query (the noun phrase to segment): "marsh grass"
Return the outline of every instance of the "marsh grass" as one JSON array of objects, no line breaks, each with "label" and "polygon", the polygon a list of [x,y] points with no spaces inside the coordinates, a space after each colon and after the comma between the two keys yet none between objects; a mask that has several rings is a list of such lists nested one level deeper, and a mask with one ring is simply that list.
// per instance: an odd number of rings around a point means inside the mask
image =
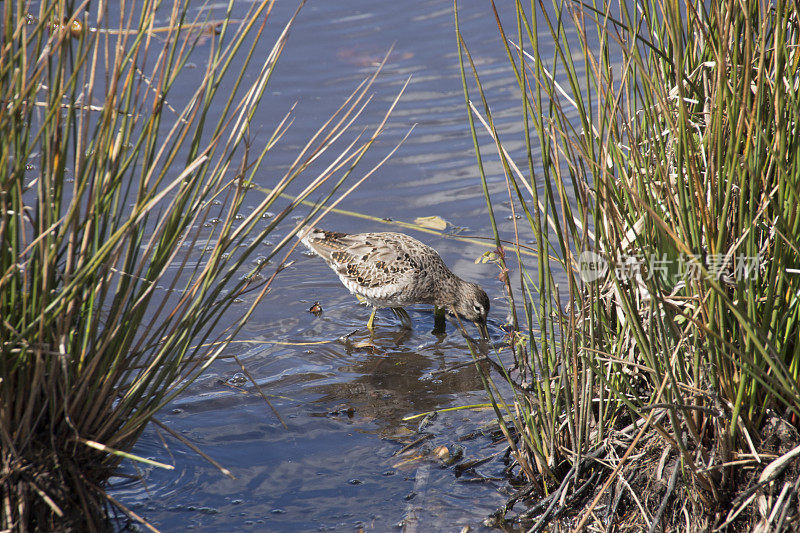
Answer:
[{"label": "marsh grass", "polygon": [[[151,418],[220,356],[269,288],[286,261],[254,261],[255,253],[273,259],[289,239],[264,252],[261,242],[310,194],[331,198],[352,172],[385,124],[351,133],[367,103],[374,76],[364,82],[306,144],[284,174],[273,178],[267,194],[252,190],[262,164],[292,122],[291,110],[264,135],[252,135],[249,126],[284,48],[297,13],[275,27],[272,1],[253,2],[244,18],[231,19],[232,2],[218,15],[175,2],[3,2],[0,48],[0,336],[0,531],[104,530],[108,501],[122,507],[103,491],[104,483],[124,458],[170,467],[129,453]],[[202,70],[190,94],[174,94],[191,59]],[[288,202],[279,196],[293,183],[297,200]],[[256,194],[258,206],[248,212],[242,203]],[[266,45],[265,34],[277,35]],[[278,215],[265,219],[268,208]]]},{"label": "marsh grass", "polygon": [[[705,530],[798,528],[800,384],[800,167],[800,52],[800,14],[793,2],[676,2],[515,4],[509,21],[494,13],[500,38],[519,88],[522,149],[511,153],[493,125],[491,93],[483,89],[465,37],[457,30],[467,105],[484,185],[482,137],[488,135],[506,176],[507,198],[523,217],[513,228],[517,243],[533,237],[538,244],[539,261],[509,261],[495,226],[501,268],[519,269],[521,285],[506,287],[524,313],[512,343],[517,368],[504,376],[515,385],[513,398],[503,399],[489,380],[487,386],[507,434],[521,490],[497,516],[501,521],[519,499],[532,505],[514,517],[536,531],[559,527]],[[586,250],[607,270],[590,282]],[[486,194],[488,207],[502,200]]]}]

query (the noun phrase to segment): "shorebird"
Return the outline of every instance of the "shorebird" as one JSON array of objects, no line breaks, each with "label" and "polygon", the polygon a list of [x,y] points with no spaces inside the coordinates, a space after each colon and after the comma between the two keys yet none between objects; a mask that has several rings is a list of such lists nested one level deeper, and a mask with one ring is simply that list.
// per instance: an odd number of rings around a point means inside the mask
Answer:
[{"label": "shorebird", "polygon": [[392,232],[349,234],[312,228],[302,237],[305,230],[301,230],[301,242],[318,255],[335,271],[346,288],[357,297],[373,307],[367,326],[372,331],[377,309],[389,307],[410,326],[410,318],[403,307],[413,304],[431,304],[435,306],[437,316],[443,317],[445,310],[474,322],[484,338],[488,338],[486,318],[490,308],[489,298],[477,284],[465,281],[452,273],[434,249],[405,234]]}]

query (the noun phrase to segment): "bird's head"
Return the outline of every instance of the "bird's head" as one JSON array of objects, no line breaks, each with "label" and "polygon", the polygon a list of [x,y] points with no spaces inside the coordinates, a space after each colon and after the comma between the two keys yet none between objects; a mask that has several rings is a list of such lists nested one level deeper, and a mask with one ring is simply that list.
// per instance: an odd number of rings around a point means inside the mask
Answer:
[{"label": "bird's head", "polygon": [[461,317],[474,322],[484,336],[487,336],[486,327],[487,316],[490,308],[490,301],[486,293],[477,284],[469,282],[465,282],[460,287],[459,296],[453,310]]}]

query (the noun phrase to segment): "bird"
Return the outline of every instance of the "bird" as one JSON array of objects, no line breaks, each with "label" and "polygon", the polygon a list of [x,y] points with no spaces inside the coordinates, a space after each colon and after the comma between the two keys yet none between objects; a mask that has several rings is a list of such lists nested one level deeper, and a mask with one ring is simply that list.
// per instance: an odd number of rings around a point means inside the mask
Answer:
[{"label": "bird", "polygon": [[439,255],[433,248],[406,234],[394,232],[377,232],[350,234],[312,228],[298,232],[303,244],[319,256],[334,270],[345,287],[359,299],[371,305],[373,309],[367,324],[368,329],[373,330],[376,311],[380,308],[390,308],[410,325],[410,318],[402,307],[414,304],[434,304],[438,316],[446,310],[474,323],[484,338],[488,338],[486,321],[491,301],[478,284],[466,281],[453,274]]}]

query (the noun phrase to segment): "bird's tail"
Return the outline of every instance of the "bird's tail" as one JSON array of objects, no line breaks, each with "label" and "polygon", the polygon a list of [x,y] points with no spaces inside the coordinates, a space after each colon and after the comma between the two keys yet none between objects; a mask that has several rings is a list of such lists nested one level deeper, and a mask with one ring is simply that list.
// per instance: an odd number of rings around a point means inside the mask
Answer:
[{"label": "bird's tail", "polygon": [[314,227],[305,226],[299,230],[295,235],[309,250],[316,252],[316,251],[312,243],[315,240],[324,239],[325,235],[325,232]]},{"label": "bird's tail", "polygon": [[305,228],[302,233],[298,232],[301,242],[312,251],[327,261],[330,261],[333,253],[341,251],[346,248],[351,244],[348,240],[349,235],[344,233],[328,231],[317,228]]},{"label": "bird's tail", "polygon": [[296,237],[304,244],[308,247],[309,237],[313,239],[312,235],[314,235],[318,231],[316,227],[310,226],[304,226],[298,230],[294,235]]}]

